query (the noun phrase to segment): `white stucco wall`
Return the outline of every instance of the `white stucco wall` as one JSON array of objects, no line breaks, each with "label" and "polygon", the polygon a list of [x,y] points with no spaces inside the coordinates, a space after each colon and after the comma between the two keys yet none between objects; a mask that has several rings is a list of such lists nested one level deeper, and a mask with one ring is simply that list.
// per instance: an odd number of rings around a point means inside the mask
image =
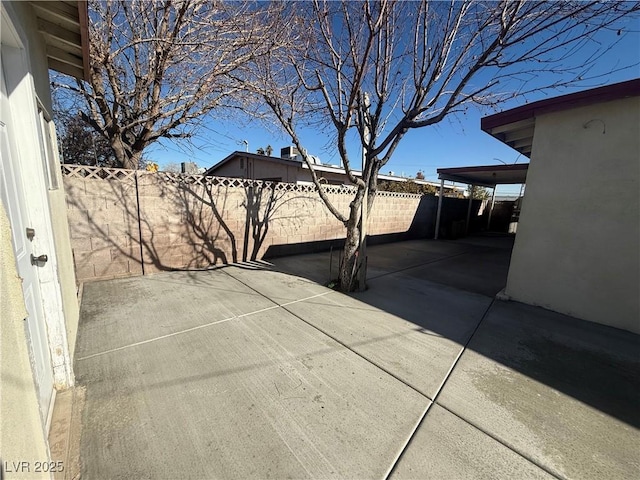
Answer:
[{"label": "white stucco wall", "polygon": [[[26,462],[34,466],[36,461],[46,461],[49,457],[43,426],[40,420],[39,407],[30,364],[25,325],[26,311],[22,293],[21,280],[17,273],[11,238],[11,230],[4,205],[0,201],[0,309],[2,320],[0,340],[0,453],[2,462]],[[48,478],[48,474],[31,472],[29,478]],[[20,476],[5,472],[5,479]]]},{"label": "white stucco wall", "polygon": [[[38,31],[33,9],[28,2],[2,2],[2,27],[14,26],[21,43],[20,56],[25,59],[26,65],[21,64],[19,70],[29,72],[20,81],[20,92],[11,103],[18,120],[9,135],[17,135],[13,142],[19,145],[21,154],[30,161],[24,162],[21,174],[31,176],[23,184],[46,193],[47,214],[40,215],[38,221],[47,228],[36,227],[37,234],[48,237],[46,253],[51,257],[47,265],[55,265],[55,270],[46,277],[44,268],[41,278],[41,288],[55,288],[49,303],[59,305],[59,314],[52,318],[56,328],[54,334],[50,328],[48,333],[57,340],[53,345],[65,362],[57,365],[64,374],[59,386],[69,386],[71,364],[67,347],[73,349],[78,321],[78,306],[63,185],[59,169],[53,172],[58,178],[59,190],[48,190],[46,186],[45,162],[39,157],[42,153],[37,133],[38,117],[35,96],[44,110],[51,115],[51,101],[45,46],[42,36]],[[0,453],[4,462],[28,461],[32,469],[28,475],[4,472],[7,478],[23,475],[19,478],[50,478],[49,474],[33,472],[34,461],[46,461],[49,455],[46,434],[46,427],[40,417],[37,397],[28,349],[29,340],[25,328],[25,314],[20,281],[16,271],[16,262],[10,238],[11,227],[6,218],[3,203],[0,222],[0,261],[2,268],[0,279],[1,354],[0,399]],[[3,68],[13,69],[12,58],[3,58]]]},{"label": "white stucco wall", "polygon": [[542,115],[536,118],[532,155],[527,178],[527,187],[510,266],[506,294],[514,300],[543,307],[579,318],[640,333],[639,285],[640,265],[639,197],[640,187],[640,96]]}]

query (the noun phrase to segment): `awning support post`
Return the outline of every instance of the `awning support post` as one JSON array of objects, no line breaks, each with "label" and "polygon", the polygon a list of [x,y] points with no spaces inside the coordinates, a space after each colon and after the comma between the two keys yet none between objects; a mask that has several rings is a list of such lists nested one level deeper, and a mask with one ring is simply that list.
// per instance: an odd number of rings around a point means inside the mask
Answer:
[{"label": "awning support post", "polygon": [[437,209],[436,221],[435,230],[434,240],[438,240],[440,226],[442,205],[444,190],[444,179],[441,179],[439,193]]},{"label": "awning support post", "polygon": [[465,228],[465,235],[468,235],[469,231],[469,226],[471,215],[473,196],[475,185],[471,183],[470,188],[468,207]]},{"label": "awning support post", "polygon": [[490,229],[490,224],[494,207],[495,202],[496,190],[496,185],[494,185],[493,189],[492,194],[489,212],[488,214],[487,225],[487,231],[491,230]]}]

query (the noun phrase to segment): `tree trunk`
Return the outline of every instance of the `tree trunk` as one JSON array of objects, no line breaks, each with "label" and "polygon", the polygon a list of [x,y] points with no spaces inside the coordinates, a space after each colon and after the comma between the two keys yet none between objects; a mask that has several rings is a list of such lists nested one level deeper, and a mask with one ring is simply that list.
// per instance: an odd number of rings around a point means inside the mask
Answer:
[{"label": "tree trunk", "polygon": [[346,236],[345,243],[342,255],[339,277],[339,289],[344,292],[351,292],[357,290],[359,285],[357,281],[359,246],[360,242],[361,210],[363,194],[363,190],[359,190],[354,199],[350,205],[350,212],[349,219],[346,226]]},{"label": "tree trunk", "polygon": [[128,156],[125,161],[125,166],[123,168],[136,170],[142,167],[141,163],[142,159],[142,151],[134,151],[131,156]]},{"label": "tree trunk", "polygon": [[119,137],[113,137],[110,141],[111,146],[113,150],[119,168],[131,168],[127,166],[127,157],[126,150],[122,141]]},{"label": "tree trunk", "polygon": [[120,168],[135,170],[141,168],[142,150],[133,150],[126,148],[125,143],[119,135],[112,138],[110,143]]},{"label": "tree trunk", "polygon": [[357,260],[359,241],[359,228],[355,225],[347,226],[345,243],[342,255],[340,272],[339,273],[339,287],[341,291],[348,292],[354,291],[357,287],[356,283],[357,271]]},{"label": "tree trunk", "polygon": [[[364,275],[358,280],[358,275],[359,269],[366,268],[366,258],[360,258],[360,230],[362,227],[362,201],[364,197],[365,188],[363,186],[358,192],[349,206],[350,212],[346,227],[347,232],[347,236],[344,242],[344,247],[340,264],[340,271],[338,277],[338,288],[343,292],[352,292],[365,289],[366,285],[360,285],[360,282],[367,282]],[[369,191],[367,198],[367,209],[366,218],[368,218],[376,196],[374,191]],[[365,236],[362,242],[363,247],[366,249],[366,244],[367,240]]]}]

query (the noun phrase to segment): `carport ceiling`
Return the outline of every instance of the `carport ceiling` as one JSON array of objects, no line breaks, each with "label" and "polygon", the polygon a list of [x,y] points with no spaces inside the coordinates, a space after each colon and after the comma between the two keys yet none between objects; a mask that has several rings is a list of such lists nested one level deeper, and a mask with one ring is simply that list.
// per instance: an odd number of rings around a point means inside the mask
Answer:
[{"label": "carport ceiling", "polygon": [[88,79],[89,50],[88,33],[88,20],[87,1],[32,1],[31,4],[36,15],[38,31],[43,35],[46,45],[46,51],[49,68],[72,76],[79,79]]},{"label": "carport ceiling", "polygon": [[437,170],[440,179],[443,180],[489,187],[494,187],[499,184],[525,184],[529,163],[526,164],[499,165],[485,166],[477,166],[450,168],[442,168]]}]

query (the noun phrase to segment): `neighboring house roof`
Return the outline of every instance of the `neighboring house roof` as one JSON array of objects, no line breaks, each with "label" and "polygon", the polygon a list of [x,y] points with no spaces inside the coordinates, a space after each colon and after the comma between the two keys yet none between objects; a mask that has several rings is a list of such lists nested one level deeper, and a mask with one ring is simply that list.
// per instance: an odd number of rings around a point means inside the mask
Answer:
[{"label": "neighboring house roof", "polygon": [[256,160],[283,164],[290,166],[300,166],[301,162],[282,158],[239,151],[235,151],[219,162],[205,171],[204,175],[214,175],[214,172],[227,163],[240,158],[247,158]]},{"label": "neighboring house roof", "polygon": [[443,168],[437,169],[440,179],[463,183],[490,187],[494,187],[498,184],[521,184],[526,183],[526,177],[529,164],[525,164],[479,166],[448,168]]},{"label": "neighboring house roof", "polygon": [[72,76],[79,79],[88,79],[89,75],[88,9],[86,1],[31,1],[37,20],[38,31],[42,33],[45,40],[48,63],[49,68]]},{"label": "neighboring house roof", "polygon": [[536,116],[549,113],[640,95],[640,78],[628,81],[614,84],[534,102],[509,110],[488,116],[481,119],[481,129],[526,156],[530,156],[531,152]]},{"label": "neighboring house roof", "polygon": [[[298,161],[240,151],[235,151],[219,162],[205,171],[204,175],[215,175],[216,171],[229,162],[237,159],[244,158],[252,159],[263,162],[267,162],[280,164],[309,170],[309,168],[305,162]],[[378,174],[378,180],[399,181],[405,181],[410,180],[415,183],[429,185],[438,186],[437,183],[425,180],[413,179],[408,179],[391,175]],[[347,177],[345,171],[342,167],[327,165],[313,165],[314,170],[320,172],[329,172]],[[354,175],[358,177],[362,175],[360,171],[353,171]]]}]

